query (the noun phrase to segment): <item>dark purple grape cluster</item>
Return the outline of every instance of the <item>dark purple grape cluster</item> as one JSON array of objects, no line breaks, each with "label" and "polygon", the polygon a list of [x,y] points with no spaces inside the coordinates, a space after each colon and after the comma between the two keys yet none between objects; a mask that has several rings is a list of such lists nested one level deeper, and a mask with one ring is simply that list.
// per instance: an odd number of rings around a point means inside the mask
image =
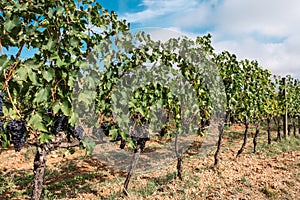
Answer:
[{"label": "dark purple grape cluster", "polygon": [[110,127],[109,129],[109,123],[105,122],[103,122],[103,124],[102,122],[100,126],[103,131],[105,135],[105,136],[109,136],[109,131]]},{"label": "dark purple grape cluster", "polygon": [[124,149],[126,145],[126,140],[122,139],[121,138],[120,149]]},{"label": "dark purple grape cluster", "polygon": [[137,147],[138,145],[142,152],[145,148],[146,142],[150,140],[150,138],[146,137],[148,138],[140,138],[135,136],[131,136],[131,138],[134,142],[136,145]]},{"label": "dark purple grape cluster", "polygon": [[82,140],[83,138],[83,133],[84,131],[82,126],[79,126],[74,129],[74,127],[73,127],[70,125],[69,124],[68,130],[68,134],[75,138],[80,139],[78,140]]},{"label": "dark purple grape cluster", "polygon": [[54,134],[56,134],[61,131],[68,131],[69,128],[68,117],[64,115],[63,115],[59,117],[58,118],[54,125]]},{"label": "dark purple grape cluster", "polygon": [[26,121],[24,120],[12,120],[8,122],[6,128],[10,133],[11,137],[11,140],[14,146],[15,151],[20,151],[23,146],[24,146],[25,142],[25,137],[27,132],[26,127]]},{"label": "dark purple grape cluster", "polygon": [[137,147],[138,145],[142,152],[144,150],[146,142],[150,140],[149,135],[149,127],[144,125],[139,125],[141,126],[134,126],[134,128],[131,134],[130,135],[131,138],[136,145]]},{"label": "dark purple grape cluster", "polygon": [[58,118],[54,125],[54,131],[53,129],[54,134],[56,134],[61,131],[67,132],[67,133],[73,137],[78,139],[81,140],[83,139],[83,133],[84,131],[82,127],[80,126],[76,127],[76,128],[70,125],[68,121],[69,118],[67,116],[63,115],[59,117]]},{"label": "dark purple grape cluster", "polygon": [[123,139],[120,133],[119,132],[115,140],[116,141],[121,141],[120,145],[120,149],[124,149],[126,145],[126,140]]},{"label": "dark purple grape cluster", "polygon": [[3,115],[3,103],[4,93],[0,92],[0,115]]},{"label": "dark purple grape cluster", "polygon": [[166,135],[167,131],[167,127],[163,126],[165,127],[161,128],[161,130],[159,132],[159,136],[162,137]]},{"label": "dark purple grape cluster", "polygon": [[[109,136],[109,130],[110,130],[112,126],[114,126],[118,129],[119,127],[117,123],[113,123],[103,122],[100,124],[100,126],[105,136]],[[120,133],[119,132],[115,140],[112,141],[121,141],[120,145],[120,149],[124,149],[126,145],[126,140],[123,139]]]},{"label": "dark purple grape cluster", "polygon": [[[143,126],[135,126],[134,130],[133,131],[130,135],[130,137],[137,146],[143,151],[145,148],[146,142],[150,140],[150,139],[148,136],[147,127]],[[109,131],[113,126],[117,128],[118,129],[119,127],[117,123],[109,122],[102,122],[100,125],[101,128],[105,136],[109,136]],[[112,141],[114,142],[121,141],[120,145],[120,149],[124,149],[126,145],[126,140],[122,137],[121,133],[118,133],[117,137],[113,140]],[[94,131],[95,134],[99,132],[95,131]]]},{"label": "dark purple grape cluster", "polygon": [[[147,141],[151,140],[150,139],[148,136],[147,132],[145,127],[141,126],[136,126],[134,130],[130,135],[130,137],[137,146],[143,151],[145,147]],[[100,124],[100,126],[105,136],[109,136],[109,131],[114,125],[116,128],[120,128],[119,127],[117,123],[108,122],[104,122]],[[117,136],[114,140],[112,140],[113,142],[120,141],[120,148],[123,149],[125,148],[126,144],[126,139],[123,138],[119,132]]]},{"label": "dark purple grape cluster", "polygon": [[5,132],[4,123],[2,122],[0,122],[0,133]]}]

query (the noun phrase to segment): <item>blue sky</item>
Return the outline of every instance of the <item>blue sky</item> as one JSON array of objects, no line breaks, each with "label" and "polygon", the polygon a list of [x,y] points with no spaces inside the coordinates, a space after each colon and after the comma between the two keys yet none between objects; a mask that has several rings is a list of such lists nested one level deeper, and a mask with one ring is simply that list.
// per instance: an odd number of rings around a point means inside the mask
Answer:
[{"label": "blue sky", "polygon": [[126,20],[131,23],[131,28],[139,28],[156,27],[169,29],[191,37],[201,36],[207,33],[212,33],[213,47],[219,52],[226,50],[237,55],[239,59],[256,59],[263,67],[271,70],[273,74],[284,75],[291,74],[295,77],[300,78],[300,58],[300,11],[300,0],[198,0],[98,0],[99,3],[107,9],[116,11],[120,18],[128,19]]}]

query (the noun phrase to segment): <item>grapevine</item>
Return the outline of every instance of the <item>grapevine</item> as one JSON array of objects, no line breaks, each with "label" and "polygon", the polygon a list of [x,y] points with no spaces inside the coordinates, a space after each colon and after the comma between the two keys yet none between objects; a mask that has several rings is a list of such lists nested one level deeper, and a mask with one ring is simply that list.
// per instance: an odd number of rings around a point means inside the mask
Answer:
[{"label": "grapevine", "polygon": [[[155,41],[143,31],[133,35],[128,32],[129,24],[124,20],[119,20],[115,12],[107,10],[93,0],[82,1],[82,6],[71,0],[61,1],[52,0],[42,3],[36,0],[26,2],[22,1],[4,1],[0,3],[0,45],[8,50],[17,49],[10,55],[6,54],[0,55],[0,138],[1,146],[6,147],[11,143],[17,153],[26,145],[33,145],[37,152],[34,161],[34,174],[32,199],[40,199],[43,189],[43,179],[48,153],[58,148],[87,147],[87,152],[91,153],[93,144],[90,144],[85,134],[85,128],[79,124],[80,112],[91,114],[85,108],[94,107],[96,115],[97,127],[93,129],[93,137],[109,137],[111,142],[119,142],[119,149],[133,149],[132,162],[124,186],[124,193],[128,195],[128,184],[136,166],[140,155],[145,149],[151,139],[149,135],[149,124],[155,117],[163,120],[157,138],[170,137],[175,140],[175,150],[177,161],[177,176],[182,179],[183,152],[178,146],[181,130],[197,130],[200,137],[210,126],[215,125],[218,136],[218,146],[215,155],[215,165],[219,162],[218,157],[222,143],[224,128],[222,107],[226,107],[226,126],[235,123],[243,123],[245,127],[242,146],[237,153],[237,157],[242,154],[249,138],[250,126],[255,126],[253,141],[253,152],[257,152],[257,138],[262,132],[260,128],[265,120],[268,125],[267,136],[268,143],[271,144],[271,121],[274,120],[277,126],[277,141],[292,134],[297,137],[297,118],[300,134],[300,81],[291,76],[281,77],[272,75],[270,71],[266,70],[255,60],[238,60],[236,55],[226,51],[216,54],[211,44],[211,34],[205,35],[194,40],[183,37],[178,39],[172,38],[165,42]],[[136,87],[129,98],[124,88],[118,85],[129,74],[141,73],[145,78],[149,75],[143,63],[157,63],[160,68],[153,68],[153,73],[162,74],[161,79]],[[196,101],[183,106],[179,104],[190,94],[175,93],[185,89],[175,81],[169,81],[168,76],[178,75],[188,83],[189,89],[194,92],[192,98]],[[287,111],[290,122],[288,135],[282,135],[282,116]],[[124,106],[128,105],[129,120],[123,116],[114,113],[114,105]],[[97,88],[96,92],[79,90],[76,84],[86,81],[93,88]],[[153,117],[152,112],[155,105],[165,112],[166,116]],[[211,74],[212,69],[220,74],[224,86],[211,83],[218,77]],[[20,58],[25,48],[34,49],[33,54],[24,59]],[[88,62],[94,59],[103,62],[102,70]],[[140,83],[132,77],[125,80],[136,84]],[[91,71],[93,76],[89,77],[83,76],[86,71]],[[220,121],[213,123],[214,114],[219,116]],[[218,91],[212,91],[211,88],[222,88]],[[224,88],[226,97],[220,92]],[[96,32],[96,28],[101,29],[101,33]],[[82,108],[77,113],[76,106]],[[197,127],[189,127],[193,122]],[[287,81],[285,86],[282,77]],[[77,91],[82,92],[76,97]],[[213,101],[215,98],[221,101]],[[284,90],[287,95],[283,96]]]}]

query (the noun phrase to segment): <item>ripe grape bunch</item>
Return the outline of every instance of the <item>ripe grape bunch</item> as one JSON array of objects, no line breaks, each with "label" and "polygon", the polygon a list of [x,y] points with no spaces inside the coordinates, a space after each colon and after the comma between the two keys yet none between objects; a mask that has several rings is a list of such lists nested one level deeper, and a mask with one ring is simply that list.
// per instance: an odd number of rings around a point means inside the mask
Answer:
[{"label": "ripe grape bunch", "polygon": [[56,134],[61,131],[67,132],[67,133],[73,137],[78,139],[81,140],[83,139],[83,133],[84,131],[82,127],[81,126],[77,126],[76,128],[71,126],[68,122],[68,117],[64,115],[63,115],[58,118],[59,119],[55,122],[54,127],[54,134]]},{"label": "ripe grape bunch", "polygon": [[[149,127],[147,126],[135,126],[131,134],[130,135],[131,138],[134,142],[140,149],[142,151],[144,150],[146,143],[146,142],[150,140],[149,135]],[[135,152],[137,150],[136,148]]]},{"label": "ripe grape bunch", "polygon": [[21,119],[22,120],[12,120],[7,123],[6,129],[9,131],[11,135],[11,139],[14,146],[15,151],[20,151],[23,146],[24,146],[25,142],[25,137],[27,132],[26,129],[26,121]]},{"label": "ripe grape bunch", "polygon": [[[142,152],[145,148],[146,142],[150,140],[147,129],[147,127],[141,126],[139,127],[135,126],[134,130],[130,134],[129,136],[137,147],[138,145]],[[106,123],[108,122],[102,122],[101,124],[101,128],[105,136],[109,136],[109,131],[114,125],[118,130],[119,128],[118,123],[114,122]],[[120,149],[124,149],[126,145],[126,139],[122,138],[121,133],[120,135],[119,131],[115,139],[111,141],[114,141],[112,142],[120,141]]]},{"label": "ripe grape bunch", "polygon": [[145,148],[146,142],[150,140],[150,139],[149,137],[143,138],[138,137],[131,135],[131,137],[134,142],[141,150],[142,152]]},{"label": "ripe grape bunch", "polygon": [[[7,129],[9,131],[11,140],[14,146],[15,151],[20,151],[23,146],[24,146],[25,142],[26,132],[27,134],[26,125],[26,121],[22,119],[18,119],[20,120],[12,120],[7,123],[6,128],[5,130],[3,122],[0,122],[0,132],[6,132]],[[0,115],[3,115],[3,103],[4,93],[0,92]]]},{"label": "ripe grape bunch", "polygon": [[[112,123],[102,122],[100,128],[101,126],[101,130],[102,129],[105,136],[109,136],[109,131],[113,125],[114,126],[118,129],[119,129],[119,127],[118,123]],[[124,149],[126,145],[126,140],[122,138],[121,134],[118,132],[117,136],[114,141],[121,141],[120,144],[120,149]]]},{"label": "ripe grape bunch", "polygon": [[75,128],[69,125],[68,132],[69,134],[78,139],[81,140],[83,139],[83,133],[84,131],[82,127],[80,126],[79,126],[74,129]]},{"label": "ripe grape bunch", "polygon": [[3,115],[3,106],[2,108],[3,103],[4,93],[0,92],[0,116]]},{"label": "ripe grape bunch", "polygon": [[3,122],[0,122],[0,133],[4,132],[5,131],[4,124]]},{"label": "ripe grape bunch", "polygon": [[[0,92],[0,116],[3,115],[3,108],[2,107],[3,103],[4,93]],[[4,127],[4,123],[2,122],[0,122],[0,133],[5,131]]]}]

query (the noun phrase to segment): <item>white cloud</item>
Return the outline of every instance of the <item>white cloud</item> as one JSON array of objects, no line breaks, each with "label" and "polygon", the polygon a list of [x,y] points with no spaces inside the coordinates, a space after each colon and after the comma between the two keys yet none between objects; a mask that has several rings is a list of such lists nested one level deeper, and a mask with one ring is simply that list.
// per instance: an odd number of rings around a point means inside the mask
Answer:
[{"label": "white cloud", "polygon": [[290,1],[278,0],[275,1],[271,0],[249,0],[245,1],[233,0],[226,0],[221,4],[219,5],[216,11],[215,16],[217,17],[215,21],[216,26],[221,30],[225,30],[235,32],[235,31],[244,33],[259,32],[263,34],[277,35],[288,34],[293,30],[299,30],[298,26],[295,26],[296,22],[299,21],[299,13],[300,1],[296,0],[288,0]]},{"label": "white cloud", "polygon": [[242,0],[215,0],[211,1],[207,0],[193,0],[189,1],[181,0],[144,0],[142,4],[147,7],[144,11],[136,13],[129,13],[125,14],[125,18],[132,22],[138,23],[144,26],[153,26],[166,28],[171,27],[175,30],[184,33],[192,32],[192,37],[195,34],[201,35],[205,32],[211,32],[213,37],[213,45],[217,51],[227,50],[235,54],[241,59],[245,58],[258,60],[261,65],[271,70],[274,74],[278,74],[282,75],[291,74],[296,77],[300,78],[300,65],[299,61],[300,49],[300,11],[300,0]]},{"label": "white cloud", "polygon": [[181,10],[184,10],[189,9],[194,6],[198,3],[194,0],[187,1],[185,0],[143,0],[142,6],[146,6],[148,8],[145,10],[140,12],[134,13],[125,13],[124,18],[131,22],[136,22],[140,23],[140,22],[144,23],[149,22],[153,22],[153,20],[159,20],[160,17],[172,14],[178,12],[177,14],[179,14]]}]

